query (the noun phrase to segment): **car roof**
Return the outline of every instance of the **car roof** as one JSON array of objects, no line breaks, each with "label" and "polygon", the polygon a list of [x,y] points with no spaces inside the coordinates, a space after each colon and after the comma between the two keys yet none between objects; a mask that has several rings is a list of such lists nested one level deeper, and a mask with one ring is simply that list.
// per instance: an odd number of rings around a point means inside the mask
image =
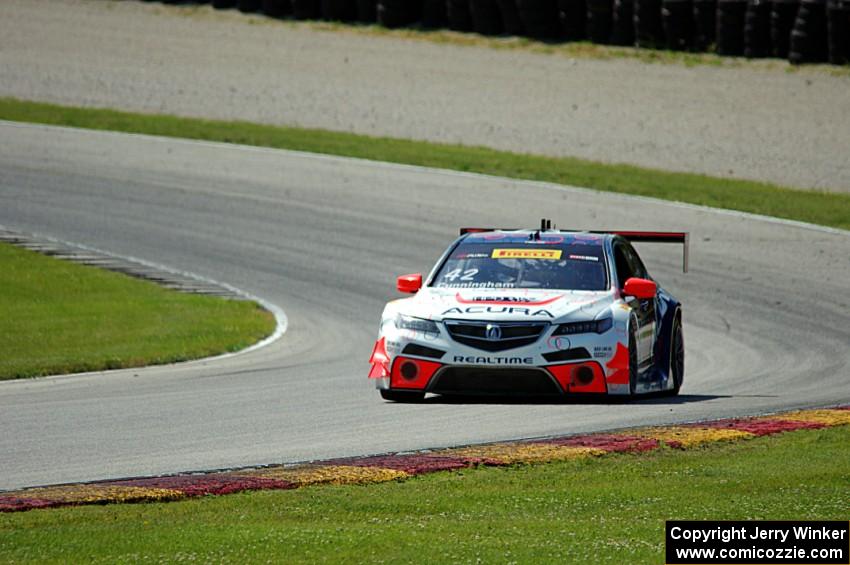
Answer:
[{"label": "car roof", "polygon": [[527,229],[512,230],[502,229],[489,229],[485,230],[470,230],[462,234],[462,240],[472,242],[530,243],[536,240],[556,240],[562,237],[563,243],[572,244],[600,245],[612,238],[614,234],[584,231],[551,229],[547,230]]}]

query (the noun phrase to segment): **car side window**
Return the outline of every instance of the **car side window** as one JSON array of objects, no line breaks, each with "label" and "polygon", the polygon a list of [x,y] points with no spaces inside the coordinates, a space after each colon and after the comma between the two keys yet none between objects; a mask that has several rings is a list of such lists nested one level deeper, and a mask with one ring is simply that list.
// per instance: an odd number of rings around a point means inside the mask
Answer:
[{"label": "car side window", "polygon": [[618,288],[622,289],[627,279],[633,276],[632,271],[632,267],[627,257],[625,250],[625,246],[621,243],[617,243],[614,247],[614,252],[615,266],[617,273],[617,280]]},{"label": "car side window", "polygon": [[631,245],[627,244],[623,244],[624,252],[631,268],[632,276],[647,279],[648,278],[648,273],[637,253]]}]

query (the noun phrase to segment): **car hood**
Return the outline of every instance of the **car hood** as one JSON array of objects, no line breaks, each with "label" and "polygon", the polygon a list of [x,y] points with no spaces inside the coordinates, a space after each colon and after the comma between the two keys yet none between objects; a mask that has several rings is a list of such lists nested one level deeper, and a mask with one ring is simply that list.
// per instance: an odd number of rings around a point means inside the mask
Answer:
[{"label": "car hood", "polygon": [[393,303],[397,312],[412,316],[440,321],[444,319],[490,320],[507,321],[540,321],[557,322],[582,321],[594,319],[604,310],[610,307],[615,299],[614,291],[565,291],[561,290],[499,289],[493,290],[451,289],[427,287],[419,291],[416,296]]}]

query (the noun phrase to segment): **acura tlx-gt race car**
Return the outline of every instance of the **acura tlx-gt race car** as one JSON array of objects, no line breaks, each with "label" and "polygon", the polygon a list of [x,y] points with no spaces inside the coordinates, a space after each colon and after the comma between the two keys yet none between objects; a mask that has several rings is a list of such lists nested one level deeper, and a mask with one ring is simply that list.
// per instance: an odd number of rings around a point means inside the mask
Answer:
[{"label": "acura tlx-gt race car", "polygon": [[540,229],[519,230],[463,228],[424,282],[421,273],[398,277],[397,290],[416,296],[389,302],[383,311],[378,339],[372,351],[370,375],[384,400],[418,401],[427,393],[443,394],[553,395],[592,394],[629,395],[656,392],[678,395],[684,376],[684,348],[681,304],[651,278],[631,242],[683,243],[684,267],[687,272],[687,232],[594,232],[551,229],[551,222],[543,219]]}]

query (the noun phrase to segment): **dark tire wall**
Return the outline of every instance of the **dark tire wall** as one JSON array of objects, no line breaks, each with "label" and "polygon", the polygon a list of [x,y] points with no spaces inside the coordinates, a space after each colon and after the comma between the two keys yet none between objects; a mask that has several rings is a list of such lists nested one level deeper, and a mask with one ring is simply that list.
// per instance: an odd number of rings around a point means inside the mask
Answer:
[{"label": "dark tire wall", "polygon": [[806,63],[825,62],[828,57],[828,39],[824,30],[826,26],[826,0],[802,0],[800,4],[792,31],[789,52],[789,60],[794,63]]},{"label": "dark tire wall", "polygon": [[472,31],[473,25],[470,3],[469,0],[444,0],[446,3],[446,8],[448,24],[449,29],[456,31],[467,32]]},{"label": "dark tire wall", "polygon": [[663,29],[666,41],[666,47],[671,50],[691,50],[693,46],[693,5],[692,0],[662,0],[662,19]]},{"label": "dark tire wall", "polygon": [[639,47],[654,48],[662,48],[665,44],[662,17],[662,0],[634,0],[634,24],[636,45]]},{"label": "dark tire wall", "polygon": [[364,23],[374,23],[377,21],[376,10],[376,2],[373,0],[357,0],[357,20]]},{"label": "dark tire wall", "polygon": [[613,27],[613,3],[609,0],[587,0],[586,27],[587,38],[594,43],[605,44],[611,43]]},{"label": "dark tire wall", "polygon": [[421,6],[406,0],[378,0],[376,6],[377,22],[381,25],[388,28],[393,28],[404,27],[416,23],[421,18]]},{"label": "dark tire wall", "polygon": [[524,36],[547,42],[589,41],[594,43],[678,51],[715,52],[724,56],[743,56],[749,58],[773,57],[786,58],[794,64],[813,63],[850,64],[850,0],[194,0],[159,0],[167,4],[210,4],[216,9],[235,9],[248,13],[261,13],[269,17],[308,20],[319,19],[380,25],[388,28],[413,27],[471,32],[489,36]]},{"label": "dark tire wall", "polygon": [[292,0],[293,14],[296,19],[319,19],[321,16],[321,0]]},{"label": "dark tire wall", "polygon": [[480,34],[487,35],[501,35],[504,31],[498,0],[469,0],[469,11],[471,15],[471,22],[473,31]]},{"label": "dark tire wall", "polygon": [[693,18],[694,48],[698,51],[708,51],[715,42],[716,34],[716,24],[717,0],[693,0]]},{"label": "dark tire wall", "polygon": [[504,27],[505,33],[512,35],[525,35],[525,30],[520,17],[518,8],[515,0],[497,0],[497,4],[500,14],[500,18]]},{"label": "dark tire wall", "polygon": [[719,0],[717,9],[716,24],[716,50],[718,54],[730,56],[740,56],[744,54],[744,37],[747,7],[747,0]]},{"label": "dark tire wall", "polygon": [[292,10],[291,0],[263,0],[262,5],[262,12],[270,17],[281,18],[292,14]]},{"label": "dark tire wall", "polygon": [[634,24],[634,0],[614,0],[612,20],[612,32],[611,43],[615,45],[627,46],[634,45],[635,41]]},{"label": "dark tire wall", "polygon": [[850,0],[830,0],[827,5],[827,16],[829,47],[829,62],[838,65],[846,64],[850,63]]},{"label": "dark tire wall", "polygon": [[750,58],[768,57],[772,53],[771,36],[771,3],[767,0],[749,0],[745,18],[744,56]]},{"label": "dark tire wall", "polygon": [[352,21],[357,19],[357,5],[356,0],[321,0],[322,17],[327,20],[346,21]]},{"label": "dark tire wall", "polygon": [[587,11],[586,0],[559,0],[558,7],[560,24],[564,37],[567,41],[576,41],[586,39],[586,19]]},{"label": "dark tire wall", "polygon": [[516,0],[520,18],[527,35],[532,38],[544,40],[553,40],[563,38],[562,27],[559,22],[559,9],[557,0]]},{"label": "dark tire wall", "polygon": [[433,29],[448,27],[447,4],[445,0],[423,0],[423,7],[421,25],[426,28]]}]

